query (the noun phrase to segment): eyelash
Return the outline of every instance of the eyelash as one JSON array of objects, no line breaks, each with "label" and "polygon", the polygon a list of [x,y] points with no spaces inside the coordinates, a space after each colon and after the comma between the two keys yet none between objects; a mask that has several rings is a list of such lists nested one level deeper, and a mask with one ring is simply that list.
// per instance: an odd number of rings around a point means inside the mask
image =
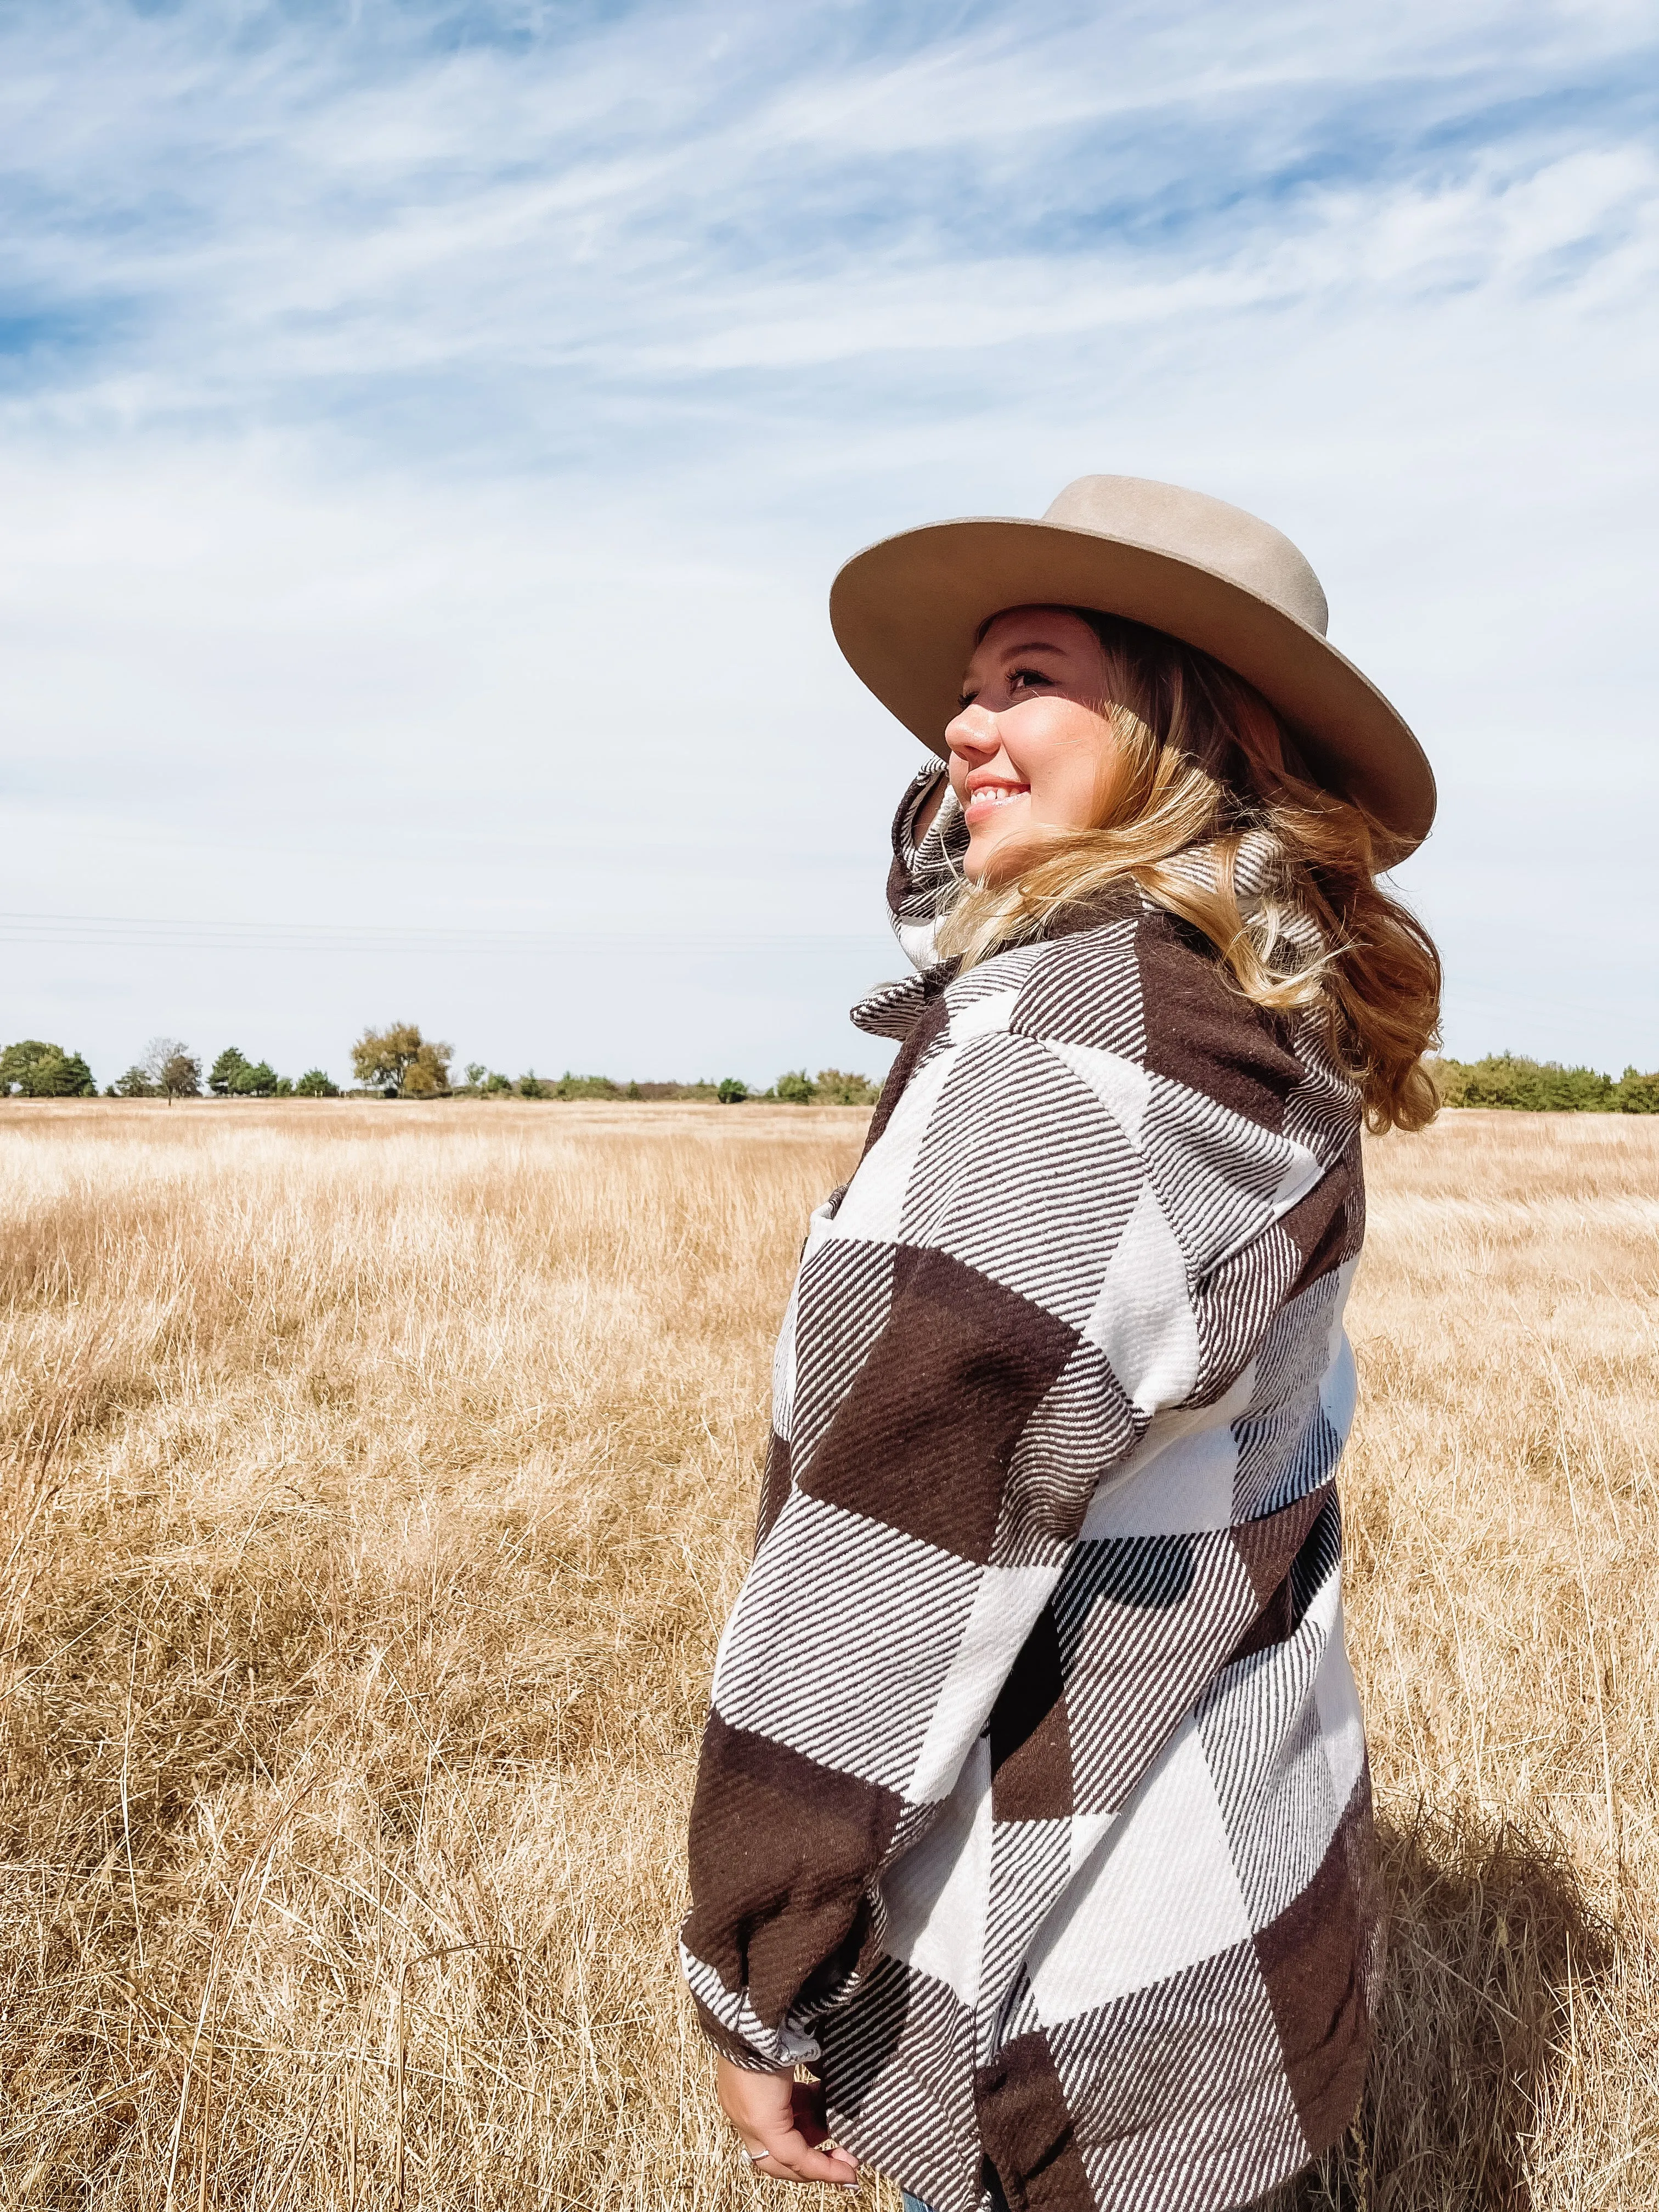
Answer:
[{"label": "eyelash", "polygon": [[[1032,667],[1018,667],[1010,672],[1011,683],[1018,684],[1028,678],[1040,684],[1047,684],[1054,680],[1041,670]],[[964,695],[959,698],[959,709],[964,709],[971,704],[977,695]]]}]

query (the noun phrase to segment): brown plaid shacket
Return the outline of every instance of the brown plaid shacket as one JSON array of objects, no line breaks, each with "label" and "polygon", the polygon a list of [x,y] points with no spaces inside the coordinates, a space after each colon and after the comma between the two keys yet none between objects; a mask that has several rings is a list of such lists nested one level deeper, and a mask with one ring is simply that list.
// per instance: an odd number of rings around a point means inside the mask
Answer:
[{"label": "brown plaid shacket", "polygon": [[908,829],[929,769],[901,805],[889,902],[920,975],[874,994],[854,1019],[904,1041],[854,1178],[814,1212],[775,1358],[774,1427],[754,1560],[720,1646],[691,1823],[685,1970],[715,2046],[753,2069],[806,2062],[821,2075],[836,2139],[942,2212],[981,2212],[998,2183],[1013,2212],[1208,2212],[1264,2193],[1340,2136],[1357,2106],[1366,2055],[1371,1930],[1369,1779],[1361,1717],[1343,1643],[1335,1470],[1356,1395],[1342,1310],[1364,1232],[1358,1099],[1312,1018],[1269,1018],[1228,987],[1205,939],[1127,886],[956,979],[932,963],[933,921],[964,840],[952,799],[915,849]]}]

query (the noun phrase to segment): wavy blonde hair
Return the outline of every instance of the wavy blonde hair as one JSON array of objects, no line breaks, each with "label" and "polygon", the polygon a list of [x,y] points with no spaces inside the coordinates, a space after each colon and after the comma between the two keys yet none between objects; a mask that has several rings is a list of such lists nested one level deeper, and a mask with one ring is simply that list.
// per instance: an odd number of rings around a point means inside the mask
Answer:
[{"label": "wavy blonde hair", "polygon": [[[1203,653],[1143,624],[1078,609],[1101,642],[1106,662],[1105,696],[1099,707],[1117,742],[1091,828],[1042,833],[1019,871],[1002,884],[965,884],[941,925],[938,950],[968,968],[1039,932],[1052,916],[1127,877],[1155,902],[1196,927],[1215,945],[1231,981],[1252,1003],[1273,1012],[1320,1012],[1334,1054],[1359,1085],[1368,1128],[1419,1130],[1433,1119],[1438,1099],[1422,1059],[1438,1042],[1440,957],[1422,924],[1376,879],[1400,854],[1400,844],[1368,811],[1317,784],[1278,716],[1250,685]],[[1241,899],[1237,877],[1242,846],[1271,841],[1270,881],[1261,895]]]}]

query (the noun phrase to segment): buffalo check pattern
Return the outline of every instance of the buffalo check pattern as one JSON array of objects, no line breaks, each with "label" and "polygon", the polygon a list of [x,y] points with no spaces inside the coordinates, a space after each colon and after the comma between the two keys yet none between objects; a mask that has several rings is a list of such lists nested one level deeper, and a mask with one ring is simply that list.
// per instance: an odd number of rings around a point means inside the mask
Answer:
[{"label": "buffalo check pattern", "polygon": [[1361,1716],[1343,1644],[1335,1467],[1354,1407],[1354,1369],[1341,1317],[1364,1229],[1358,1097],[1313,1018],[1268,1018],[1228,988],[1201,936],[1127,886],[958,977],[934,960],[932,933],[965,841],[951,798],[918,846],[909,827],[932,768],[900,806],[889,902],[918,976],[873,994],[854,1018],[903,1042],[856,1173],[814,1213],[775,1356],[774,1423],[754,1560],[720,1649],[692,1817],[684,1965],[707,2034],[742,2065],[817,2070],[837,2138],[941,2212],[981,2212],[999,2189],[1012,2212],[1219,2212],[1270,2191],[1339,2136],[1356,2108],[1366,2054],[1372,1929],[1369,1783]]}]

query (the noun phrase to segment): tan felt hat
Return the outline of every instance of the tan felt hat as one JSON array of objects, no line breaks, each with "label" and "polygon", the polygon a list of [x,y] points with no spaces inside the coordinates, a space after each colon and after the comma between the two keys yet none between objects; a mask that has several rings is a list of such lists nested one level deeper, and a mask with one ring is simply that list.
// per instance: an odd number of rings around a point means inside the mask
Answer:
[{"label": "tan felt hat", "polygon": [[1328,604],[1313,568],[1285,536],[1242,509],[1200,493],[1140,478],[1103,475],[1081,477],[1064,489],[1042,519],[968,518],[914,529],[876,544],[849,560],[831,587],[830,612],[835,635],[853,670],[901,722],[943,757],[945,728],[957,710],[961,679],[983,623],[1006,608],[1036,605],[1073,606],[1118,615],[1162,630],[1206,653],[1248,680],[1284,718],[1319,779],[1369,809],[1412,850],[1425,837],[1436,811],[1435,780],[1421,746],[1390,703],[1326,638]]}]

